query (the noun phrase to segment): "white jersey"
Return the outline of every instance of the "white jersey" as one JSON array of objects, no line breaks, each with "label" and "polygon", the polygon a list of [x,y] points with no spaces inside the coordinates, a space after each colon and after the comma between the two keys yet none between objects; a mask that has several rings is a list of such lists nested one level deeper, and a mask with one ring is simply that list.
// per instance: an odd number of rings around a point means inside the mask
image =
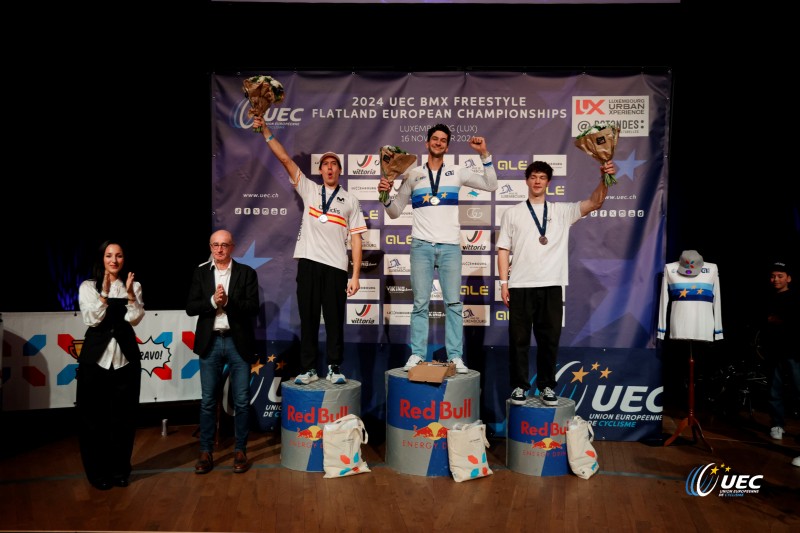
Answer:
[{"label": "white jersey", "polygon": [[[348,272],[347,238],[351,234],[365,233],[367,228],[359,200],[340,186],[326,214],[328,220],[323,224],[319,217],[323,215],[322,200],[322,185],[311,181],[301,171],[295,189],[302,199],[304,205],[300,228],[293,257],[297,259],[304,258],[337,268]],[[330,199],[334,191],[326,188],[326,201]]]},{"label": "white jersey", "polygon": [[[408,171],[393,201],[385,210],[391,218],[398,218],[410,200],[413,208],[412,237],[433,243],[446,244],[460,244],[459,199],[459,192],[462,185],[491,192],[497,189],[497,177],[490,154],[483,162],[483,168],[478,172],[459,165],[448,167],[443,164],[436,196],[439,200],[437,205],[432,204],[433,193],[427,165],[418,166]],[[431,172],[435,182],[438,172]]]},{"label": "white jersey", "polygon": [[[526,288],[568,285],[568,261],[569,233],[571,226],[581,218],[580,202],[547,202],[548,211],[545,235],[549,241],[544,245],[539,242],[540,233],[525,201],[513,206],[505,211],[501,220],[501,225],[496,248],[509,250],[513,256],[509,277],[509,288]],[[532,204],[540,224],[544,224],[544,204]]]},{"label": "white jersey", "polygon": [[697,276],[684,276],[678,272],[679,262],[673,262],[665,266],[661,292],[657,335],[658,339],[664,339],[667,332],[667,315],[669,306],[669,338],[674,339],[711,341],[724,339],[721,317],[721,298],[717,264],[705,262]]}]

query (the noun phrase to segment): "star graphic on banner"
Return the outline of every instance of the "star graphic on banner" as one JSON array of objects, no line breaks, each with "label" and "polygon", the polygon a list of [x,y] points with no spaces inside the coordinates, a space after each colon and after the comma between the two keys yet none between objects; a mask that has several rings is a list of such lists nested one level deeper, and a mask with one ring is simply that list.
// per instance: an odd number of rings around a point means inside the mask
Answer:
[{"label": "star graphic on banner", "polygon": [[590,372],[584,371],[583,365],[580,369],[580,370],[572,372],[574,377],[573,378],[571,382],[572,383],[578,381],[582,383],[583,383],[583,378]]},{"label": "star graphic on banner", "polygon": [[634,181],[634,170],[638,167],[646,163],[646,160],[639,160],[635,159],[635,150],[633,150],[626,160],[621,160],[614,158],[614,161],[618,167],[618,171],[616,175],[617,179],[623,176],[628,176],[631,181]]},{"label": "star graphic on banner", "polygon": [[271,355],[267,358],[267,362],[274,362],[276,358],[275,354]]},{"label": "star graphic on banner", "polygon": [[599,367],[599,362],[596,362],[591,365],[592,370],[597,370]]},{"label": "star graphic on banner", "polygon": [[243,255],[239,257],[235,257],[235,260],[241,263],[249,266],[253,268],[253,269],[257,269],[273,259],[271,257],[265,258],[256,257],[254,249],[255,247],[255,241],[253,241],[250,246],[247,250]]},{"label": "star graphic on banner", "polygon": [[601,375],[600,379],[606,378],[607,380],[608,378],[610,373],[612,373],[612,371],[610,369],[606,368],[605,370],[601,371]]},{"label": "star graphic on banner", "polygon": [[715,467],[711,469],[710,473],[713,475],[717,474],[719,469],[719,468],[715,466]]},{"label": "star graphic on banner", "polygon": [[652,282],[653,272],[658,272],[663,259],[657,251],[662,246],[658,228],[653,228],[650,234],[645,236],[632,259],[583,259],[584,266],[606,287],[606,295],[595,308],[574,339],[573,344],[577,345],[585,339],[596,335],[606,327],[624,316],[629,315],[639,322],[644,330],[649,330],[653,307],[656,305]]},{"label": "star graphic on banner", "polygon": [[281,369],[287,365],[287,363],[282,361],[279,361],[276,365],[276,370],[280,370]]},{"label": "star graphic on banner", "polygon": [[257,362],[251,365],[251,373],[260,374],[260,369],[266,365]]}]

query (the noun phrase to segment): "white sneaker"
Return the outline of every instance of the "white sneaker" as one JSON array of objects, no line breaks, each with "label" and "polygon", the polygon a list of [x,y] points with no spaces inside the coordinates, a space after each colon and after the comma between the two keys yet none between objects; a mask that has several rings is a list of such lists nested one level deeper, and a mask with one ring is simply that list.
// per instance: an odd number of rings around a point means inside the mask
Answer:
[{"label": "white sneaker", "polygon": [[785,432],[783,428],[779,426],[776,426],[771,428],[770,433],[771,438],[778,440],[781,440],[783,435]]},{"label": "white sneaker", "polygon": [[792,460],[792,465],[800,467],[800,456],[796,457]]},{"label": "white sneaker", "polygon": [[420,356],[412,354],[407,361],[403,369],[404,371],[408,372],[412,368],[416,366],[420,363],[424,361]]},{"label": "white sneaker", "polygon": [[295,379],[294,384],[308,384],[319,379],[316,370],[312,369],[304,373],[298,375]]},{"label": "white sneaker", "polygon": [[460,374],[464,374],[468,373],[468,369],[466,365],[464,363],[462,358],[458,357],[452,359],[448,362],[454,363],[456,366],[456,372]]},{"label": "white sneaker", "polygon": [[338,365],[328,365],[328,373],[326,379],[333,384],[345,384],[346,380],[345,376],[340,372]]}]

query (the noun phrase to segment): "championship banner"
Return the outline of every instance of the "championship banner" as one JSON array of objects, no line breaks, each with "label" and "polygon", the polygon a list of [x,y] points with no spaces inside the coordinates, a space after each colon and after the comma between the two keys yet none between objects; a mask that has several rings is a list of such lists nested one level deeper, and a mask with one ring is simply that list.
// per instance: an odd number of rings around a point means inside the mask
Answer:
[{"label": "championship banner", "polygon": [[[257,333],[262,341],[289,343],[284,360],[297,358],[299,327],[293,254],[303,208],[284,168],[252,127],[249,102],[241,87],[245,77],[267,74],[282,84],[285,97],[264,112],[265,122],[308,178],[319,182],[318,158],[326,151],[338,153],[344,165],[340,184],[359,199],[367,222],[359,292],[348,299],[345,335],[347,342],[342,372],[364,384],[364,415],[385,419],[383,372],[401,366],[409,354],[409,320],[413,301],[409,280],[411,207],[396,220],[386,216],[378,196],[381,147],[393,145],[417,157],[415,165],[426,163],[427,128],[441,122],[453,131],[444,165],[476,166],[481,162],[467,144],[472,135],[484,136],[498,174],[499,188],[492,193],[462,187],[458,197],[462,242],[465,359],[469,367],[485,374],[481,413],[490,431],[505,432],[504,403],[510,392],[507,367],[508,311],[501,301],[497,275],[495,244],[503,211],[527,198],[524,170],[532,160],[546,160],[554,169],[547,200],[571,202],[588,198],[599,180],[599,163],[575,145],[575,139],[590,128],[612,123],[619,135],[613,158],[619,169],[602,208],[576,223],[571,230],[569,286],[565,287],[565,313],[559,360],[559,389],[581,368],[566,367],[574,361],[597,366],[615,385],[598,382],[593,402],[576,400],[578,414],[594,423],[598,439],[633,440],[661,436],[660,409],[661,365],[654,332],[660,269],[665,263],[666,167],[669,139],[671,76],[667,70],[658,74],[635,71],[605,73],[435,72],[305,72],[271,71],[212,76],[212,191],[213,227],[232,230],[242,255],[235,258],[256,268],[266,306],[263,326]],[[638,398],[640,387],[647,390],[652,419],[639,418],[634,427],[602,423],[608,401],[621,410],[626,393]],[[444,359],[444,307],[436,279],[432,292],[428,359]],[[530,352],[531,380],[535,380],[535,342]],[[630,374],[627,363],[636,354],[638,373]],[[324,353],[324,328],[320,328],[320,343]]]}]

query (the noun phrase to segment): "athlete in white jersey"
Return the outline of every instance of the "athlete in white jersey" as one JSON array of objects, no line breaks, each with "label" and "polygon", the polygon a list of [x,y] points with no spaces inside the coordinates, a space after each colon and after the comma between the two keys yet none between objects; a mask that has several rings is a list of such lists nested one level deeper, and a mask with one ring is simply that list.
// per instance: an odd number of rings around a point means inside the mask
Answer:
[{"label": "athlete in white jersey", "polygon": [[[368,230],[359,201],[340,186],[339,179],[342,169],[341,161],[335,152],[326,152],[321,156],[319,166],[323,181],[320,186],[305,176],[264,122],[262,117],[255,117],[253,127],[260,127],[267,144],[286,170],[295,189],[303,201],[303,215],[293,258],[298,259],[297,294],[301,325],[300,372],[295,379],[295,384],[307,384],[317,380],[318,336],[321,311],[325,320],[328,371],[327,379],[336,385],[346,383],[346,379],[340,369],[344,351],[344,326],[346,310],[346,298],[355,294],[360,288],[359,279],[362,257],[362,234]],[[352,278],[348,281],[348,257],[346,244],[348,235],[351,239],[353,271]]]},{"label": "athlete in white jersey", "polygon": [[[467,373],[468,369],[463,360],[463,306],[460,295],[462,270],[458,197],[461,185],[492,192],[497,189],[497,177],[484,137],[471,137],[468,145],[481,156],[483,167],[479,173],[461,166],[446,167],[443,156],[448,150],[451,137],[450,129],[446,125],[436,124],[428,130],[426,146],[428,153],[428,162],[407,172],[396,196],[385,205],[387,214],[392,218],[398,218],[410,200],[413,211],[412,241],[410,255],[410,279],[414,300],[411,316],[411,355],[403,368],[407,371],[427,358],[430,296],[434,277],[434,270],[438,270],[443,299],[446,306],[445,323],[445,341],[448,361],[454,362],[458,373]],[[378,191],[390,191],[391,183],[385,178],[381,178]]]},{"label": "athlete in white jersey", "polygon": [[497,243],[499,273],[502,299],[509,310],[509,373],[512,388],[511,404],[525,405],[527,392],[531,385],[528,378],[531,328],[537,342],[537,384],[542,402],[548,406],[558,406],[558,400],[554,390],[557,383],[555,378],[563,312],[563,287],[568,284],[568,254],[570,229],[573,224],[592,211],[600,209],[608,192],[602,173],[615,174],[615,165],[611,160],[602,166],[600,182],[587,200],[571,203],[546,201],[546,191],[552,177],[553,169],[547,162],[534,161],[525,170],[528,199],[508,209],[503,215]]}]

